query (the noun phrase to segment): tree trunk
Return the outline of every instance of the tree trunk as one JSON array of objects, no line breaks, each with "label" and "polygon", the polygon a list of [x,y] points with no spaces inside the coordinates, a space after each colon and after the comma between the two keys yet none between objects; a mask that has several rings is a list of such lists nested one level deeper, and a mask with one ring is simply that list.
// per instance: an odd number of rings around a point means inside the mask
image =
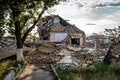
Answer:
[{"label": "tree trunk", "polygon": [[13,2],[13,6],[12,4],[11,7],[10,7],[12,11],[13,21],[14,19],[15,32],[16,38],[17,52],[17,61],[22,61],[23,55],[23,45],[25,40],[29,33],[35,26],[41,17],[45,10],[45,6],[42,11],[39,15],[38,18],[34,23],[23,35],[24,36],[21,36],[21,32],[22,28],[20,25],[20,22],[19,17],[21,13],[19,10],[17,0],[14,4]]},{"label": "tree trunk", "polygon": [[17,53],[16,51],[17,55],[16,54],[17,57],[17,61],[22,61],[23,55],[23,44],[20,31],[20,23],[21,22],[17,21],[15,23],[15,31],[16,39],[17,43],[16,41],[17,49]]},{"label": "tree trunk", "polygon": [[17,2],[17,1],[11,5],[10,8],[12,10],[12,14],[14,22],[15,32],[16,39],[17,51],[16,49],[17,53],[16,51],[17,61],[22,61],[23,55],[23,42],[21,36],[21,30],[20,23],[19,16],[21,13],[18,7],[19,4]]},{"label": "tree trunk", "polygon": [[16,51],[17,55],[17,61],[22,61],[23,55],[23,43],[21,37],[20,31],[18,30],[19,31],[15,31],[16,35],[16,39],[17,43],[16,42],[17,48],[17,53]]},{"label": "tree trunk", "polygon": [[104,63],[110,65],[111,63],[110,59],[112,58],[110,58],[111,54],[111,49],[113,48],[113,44],[112,43],[103,61]]},{"label": "tree trunk", "polygon": [[17,61],[22,61],[23,55],[23,48],[17,48]]}]

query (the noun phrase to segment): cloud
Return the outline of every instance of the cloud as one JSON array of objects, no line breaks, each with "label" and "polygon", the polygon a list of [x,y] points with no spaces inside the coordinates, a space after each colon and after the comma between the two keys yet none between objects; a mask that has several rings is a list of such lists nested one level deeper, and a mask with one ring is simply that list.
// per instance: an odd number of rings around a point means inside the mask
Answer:
[{"label": "cloud", "polygon": [[85,7],[98,7],[111,6],[120,6],[120,0],[66,0],[69,2],[78,3],[76,4],[81,5]]},{"label": "cloud", "polygon": [[118,27],[116,26],[120,25],[120,0],[67,0],[66,2],[62,2],[58,5],[54,6],[54,7],[49,9],[48,12],[52,13],[50,14],[55,14],[59,15],[65,19],[70,20],[69,22],[73,24],[78,25],[76,26],[87,33],[85,34],[92,34],[94,32],[102,32],[105,28],[109,28]]},{"label": "cloud", "polygon": [[100,7],[113,6],[120,6],[120,1],[119,0],[116,2],[111,2],[101,3],[97,5],[93,6],[96,7]]},{"label": "cloud", "polygon": [[[56,14],[60,13],[61,16],[71,17],[78,18],[84,18],[82,17],[86,18],[95,19],[97,20],[102,18],[106,16],[111,13],[116,12],[118,10],[120,10],[120,7],[116,8],[117,7],[112,7],[108,6],[110,7],[107,6],[103,8],[104,7],[97,7],[95,8],[93,7],[99,4],[108,4],[108,3],[108,1],[110,1],[109,4],[110,3],[112,3],[112,1],[108,0],[103,0],[105,1],[101,0],[97,1],[99,0],[88,0],[90,1],[86,0],[69,0],[69,1],[61,3],[60,5],[53,7],[55,8],[53,8],[49,10],[54,12],[54,14]],[[117,1],[113,1],[114,2],[119,2],[118,0]]]},{"label": "cloud", "polygon": [[93,23],[92,23],[88,23],[85,25],[97,25]]}]

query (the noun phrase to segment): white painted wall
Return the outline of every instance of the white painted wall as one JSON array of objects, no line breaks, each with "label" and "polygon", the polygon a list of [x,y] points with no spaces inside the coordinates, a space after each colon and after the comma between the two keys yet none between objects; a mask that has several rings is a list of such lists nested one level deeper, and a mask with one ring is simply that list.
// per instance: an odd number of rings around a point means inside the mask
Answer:
[{"label": "white painted wall", "polygon": [[60,42],[65,39],[67,38],[67,33],[50,33],[50,42]]}]

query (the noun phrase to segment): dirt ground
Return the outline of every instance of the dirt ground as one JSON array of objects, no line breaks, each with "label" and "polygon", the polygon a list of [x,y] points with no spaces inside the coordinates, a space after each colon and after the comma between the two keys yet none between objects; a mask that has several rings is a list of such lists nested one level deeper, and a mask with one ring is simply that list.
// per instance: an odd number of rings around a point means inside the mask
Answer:
[{"label": "dirt ground", "polygon": [[32,64],[28,64],[25,68],[21,74],[18,78],[17,80],[53,80],[54,78],[53,74],[47,71],[45,71],[39,68],[39,66]]}]

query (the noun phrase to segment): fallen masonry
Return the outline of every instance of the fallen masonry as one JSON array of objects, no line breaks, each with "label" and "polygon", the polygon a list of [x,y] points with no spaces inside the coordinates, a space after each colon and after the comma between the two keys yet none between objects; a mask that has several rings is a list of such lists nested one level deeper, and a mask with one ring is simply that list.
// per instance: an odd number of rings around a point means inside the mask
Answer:
[{"label": "fallen masonry", "polygon": [[37,49],[28,53],[25,53],[25,56],[29,64],[33,64],[37,65],[42,69],[49,71],[51,71],[50,63],[51,64],[56,64],[54,65],[64,66],[66,65],[70,67],[71,65],[73,69],[74,66],[74,68],[81,67],[86,64],[88,65],[92,63],[94,60],[94,62],[103,61],[104,58],[107,53],[107,51],[101,50],[96,51],[93,55],[93,53],[88,53],[88,50],[87,50],[83,48],[78,47],[78,48],[77,50],[77,46],[75,50],[74,50],[70,48],[69,49],[70,45],[66,45],[61,43],[62,44],[48,43],[44,43],[46,44],[41,44],[40,46],[36,48]]},{"label": "fallen masonry", "polygon": [[[90,65],[93,63],[91,62],[97,62],[101,61],[100,62],[104,60],[106,53],[107,55],[107,49],[106,51],[101,49],[94,52],[95,53],[90,53],[88,52],[90,51],[85,48],[75,47],[62,43],[56,44],[58,43],[43,43],[45,44],[40,44],[38,48],[37,46],[36,49],[35,49],[31,51],[31,50],[25,53],[24,54],[26,59],[28,63],[28,65],[32,65],[36,68],[32,69],[33,73],[33,75],[31,72],[31,76],[33,76],[34,73],[36,73],[36,71],[42,70],[49,72],[53,71],[51,67],[51,65],[52,63],[55,68],[59,66],[59,67],[64,68],[68,68],[72,69],[80,67],[82,68],[91,67],[93,68],[94,66]],[[25,73],[25,72],[24,70],[18,78],[21,79],[25,78],[24,77],[28,75],[30,76],[29,74]],[[26,68],[25,69],[26,71]]]},{"label": "fallen masonry", "polygon": [[59,48],[56,48],[58,47],[53,44],[43,44],[41,45],[35,50],[27,54],[25,54],[25,56],[29,64],[33,64],[37,65],[42,69],[49,71],[51,71],[51,69],[50,64],[54,64],[59,61],[62,57],[63,56],[61,56],[56,53],[60,50],[60,46]]}]

